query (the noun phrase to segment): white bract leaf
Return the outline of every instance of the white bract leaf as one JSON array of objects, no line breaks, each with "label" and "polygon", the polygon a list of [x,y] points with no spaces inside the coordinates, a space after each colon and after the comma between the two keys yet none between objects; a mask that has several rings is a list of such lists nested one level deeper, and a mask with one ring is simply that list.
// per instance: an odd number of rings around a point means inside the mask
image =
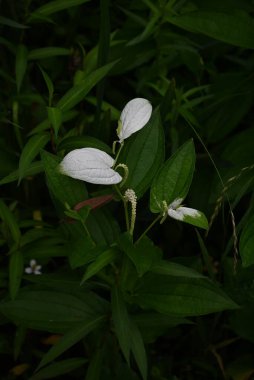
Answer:
[{"label": "white bract leaf", "polygon": [[183,221],[187,215],[188,216],[193,218],[197,218],[201,216],[201,214],[198,210],[181,206],[180,205],[183,199],[180,198],[175,200],[169,205],[168,210],[168,215],[173,218],[177,220]]},{"label": "white bract leaf", "polygon": [[121,182],[122,178],[119,173],[112,169],[114,162],[113,158],[106,153],[98,149],[94,148],[83,148],[81,149],[76,149],[67,154],[64,158],[60,164],[60,169],[61,173],[76,179],[79,179],[90,183],[97,184],[111,185]]},{"label": "white bract leaf", "polygon": [[152,106],[148,100],[143,98],[135,98],[127,103],[122,112],[120,117],[119,124],[117,131],[120,143],[131,135],[144,127],[150,119],[152,111]]}]

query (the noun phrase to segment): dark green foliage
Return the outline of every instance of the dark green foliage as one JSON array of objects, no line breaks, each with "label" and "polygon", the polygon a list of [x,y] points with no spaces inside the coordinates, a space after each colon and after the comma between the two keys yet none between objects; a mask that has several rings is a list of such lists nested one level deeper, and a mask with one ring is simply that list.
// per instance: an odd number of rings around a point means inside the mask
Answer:
[{"label": "dark green foliage", "polygon": [[[246,380],[253,378],[254,258],[254,209],[253,194],[254,152],[253,104],[254,34],[253,0],[157,0],[153,1],[25,0],[19,1],[9,0],[0,3],[0,83],[0,198],[0,344],[1,380],[79,379],[92,380],[202,380],[207,379]],[[100,149],[116,160],[113,167],[123,177],[129,172],[125,182],[112,186],[97,185],[62,175],[59,164],[67,153],[80,148]],[[147,98],[154,108],[148,124],[126,139],[120,148],[117,133],[118,121],[125,104],[133,98]],[[179,217],[180,207],[199,209],[199,217],[191,214],[174,221],[174,211]],[[135,190],[137,207],[126,196],[126,189]],[[170,205],[177,199],[183,199],[179,205],[168,215]]]}]

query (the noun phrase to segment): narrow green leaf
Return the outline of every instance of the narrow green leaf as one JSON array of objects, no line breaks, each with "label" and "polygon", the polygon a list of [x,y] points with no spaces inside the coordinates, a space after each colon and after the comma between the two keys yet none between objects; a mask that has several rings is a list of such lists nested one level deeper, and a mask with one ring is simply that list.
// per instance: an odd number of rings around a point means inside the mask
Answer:
[{"label": "narrow green leaf", "polygon": [[220,288],[205,278],[192,278],[176,277],[164,275],[151,274],[149,273],[141,279],[135,293],[132,298],[133,302],[138,303],[143,309],[153,309],[160,313],[175,316],[183,316],[181,317],[203,315],[217,312],[225,310],[237,309],[238,307]]},{"label": "narrow green leaf", "polygon": [[58,47],[54,47],[50,46],[52,47],[47,47],[35,49],[30,51],[28,55],[28,60],[37,60],[46,59],[51,57],[60,56],[67,56],[71,54],[71,50],[69,49]]},{"label": "narrow green leaf", "polygon": [[164,158],[164,134],[161,123],[159,109],[157,108],[153,113],[148,123],[142,130],[130,137],[124,147],[122,154],[120,155],[119,162],[126,164],[129,170],[129,175],[125,184],[125,188],[130,188],[135,191],[138,198],[142,196],[149,187]]},{"label": "narrow green leaf", "polygon": [[86,336],[87,334],[101,326],[102,322],[106,320],[104,316],[100,316],[93,320],[82,324],[71,330],[64,335],[43,357],[38,367],[38,369],[44,366],[54,360],[63,353]]},{"label": "narrow green leaf", "polygon": [[143,339],[139,330],[134,321],[131,321],[130,327],[131,341],[131,349],[136,362],[142,376],[143,380],[146,380],[147,376],[147,359],[144,344]]},{"label": "narrow green leaf", "polygon": [[0,17],[0,24],[4,25],[18,29],[25,29],[29,28],[28,26],[18,23],[15,21],[11,19],[1,16]]},{"label": "narrow green leaf", "polygon": [[208,251],[202,238],[198,231],[196,229],[198,240],[203,258],[206,267],[207,273],[208,271],[209,277],[213,280],[215,280],[215,273],[214,269],[215,269],[212,264],[212,259],[208,252]]},{"label": "narrow green leaf", "polygon": [[50,139],[50,135],[47,133],[43,133],[45,134],[39,134],[34,136],[30,138],[24,147],[20,157],[19,164],[19,183],[23,177],[24,178],[25,173],[28,168],[35,157],[39,154],[41,149],[47,144]]},{"label": "narrow green leaf", "polygon": [[13,214],[10,210],[6,205],[3,200],[0,199],[0,217],[5,225],[6,225],[10,232],[13,240],[15,241],[13,242],[19,243],[21,235],[19,227],[17,222],[16,219]]},{"label": "narrow green leaf", "polygon": [[87,361],[87,359],[81,358],[73,358],[69,359],[66,359],[52,364],[41,370],[28,379],[31,380],[41,380],[54,378],[58,376],[63,375],[83,366]]},{"label": "narrow green leaf", "polygon": [[117,256],[118,251],[117,250],[112,248],[112,249],[107,250],[99,255],[95,260],[94,262],[89,265],[82,279],[81,284],[91,277],[95,275],[97,273],[103,268],[107,265],[111,263]]},{"label": "narrow green leaf", "polygon": [[40,70],[42,74],[48,89],[49,97],[49,106],[51,106],[52,100],[53,99],[54,87],[53,83],[47,73],[39,66]]},{"label": "narrow green leaf", "polygon": [[116,334],[120,347],[127,362],[129,365],[130,353],[131,344],[130,325],[130,321],[126,306],[122,297],[121,291],[115,286],[112,290],[111,294],[112,310],[112,316],[114,324]]},{"label": "narrow green leaf", "polygon": [[103,346],[102,348],[100,347],[93,356],[88,368],[87,371],[86,375],[85,380],[100,380],[101,376],[103,360],[104,352],[105,347]]},{"label": "narrow green leaf", "polygon": [[193,269],[171,261],[164,260],[160,260],[159,262],[154,263],[152,267],[151,268],[151,272],[158,274],[178,277],[193,278],[205,278],[202,274],[194,270]]},{"label": "narrow green leaf", "polygon": [[26,70],[27,66],[27,59],[28,53],[27,49],[25,45],[20,44],[17,48],[16,57],[15,70],[16,78],[17,92],[19,92],[21,87]]},{"label": "narrow green leaf", "polygon": [[152,212],[157,213],[165,210],[162,202],[166,202],[168,206],[175,200],[180,198],[184,199],[188,192],[191,183],[195,165],[195,153],[193,141],[189,140],[176,151],[174,155],[167,160],[159,171],[153,181],[150,194],[150,208]]},{"label": "narrow green leaf", "polygon": [[15,251],[11,253],[11,255],[9,265],[9,290],[11,299],[13,300],[15,299],[20,287],[22,277],[24,270],[24,262],[22,253],[19,251]]},{"label": "narrow green leaf", "polygon": [[72,136],[64,139],[57,145],[58,151],[64,150],[69,151],[76,149],[87,147],[98,148],[96,149],[102,150],[109,154],[112,154],[112,149],[106,144],[102,141],[96,138],[89,136]]},{"label": "narrow green leaf", "polygon": [[62,123],[62,110],[57,107],[47,107],[48,118],[54,130],[55,136],[59,135],[58,134],[59,129]]},{"label": "narrow green leaf", "polygon": [[83,4],[91,0],[55,0],[43,5],[37,9],[30,15],[29,20],[30,20],[37,17],[48,16],[55,13],[63,10],[66,9]]},{"label": "narrow green leaf", "polygon": [[79,84],[75,85],[61,98],[57,104],[58,107],[63,111],[69,110],[77,104],[82,100],[83,100],[88,93],[101,79],[105,77],[118,61],[118,60],[106,65],[98,69],[87,75],[87,77]]},{"label": "narrow green leaf", "polygon": [[[43,172],[43,166],[41,161],[35,161],[30,164],[29,167],[24,170],[24,171],[23,177],[25,178],[26,177],[33,176],[42,172]],[[19,179],[19,170],[16,170],[14,171],[5,177],[1,180],[0,181],[0,185],[2,185],[16,181]]]},{"label": "narrow green leaf", "polygon": [[210,11],[195,11],[182,14],[177,16],[173,15],[166,16],[166,20],[172,24],[191,32],[201,33],[213,38],[227,43],[245,48],[254,49],[254,22],[253,18],[243,11],[227,12],[219,12],[208,10]]}]

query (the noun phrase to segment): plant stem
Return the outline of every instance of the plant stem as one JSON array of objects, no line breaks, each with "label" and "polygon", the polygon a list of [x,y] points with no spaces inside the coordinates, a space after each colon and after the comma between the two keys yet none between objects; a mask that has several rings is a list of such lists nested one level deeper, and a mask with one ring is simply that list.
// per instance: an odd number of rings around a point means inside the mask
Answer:
[{"label": "plant stem", "polygon": [[140,236],[137,240],[136,243],[138,243],[147,233],[161,218],[162,217],[160,213],[153,221]]},{"label": "plant stem", "polygon": [[119,157],[121,151],[124,145],[124,142],[122,142],[117,153],[115,160],[114,166],[114,168],[116,164]]},{"label": "plant stem", "polygon": [[122,194],[117,185],[114,185],[114,187],[116,191],[120,197],[123,202],[124,206],[125,216],[126,226],[128,232],[130,227],[129,224],[129,216],[127,203],[124,198]]}]

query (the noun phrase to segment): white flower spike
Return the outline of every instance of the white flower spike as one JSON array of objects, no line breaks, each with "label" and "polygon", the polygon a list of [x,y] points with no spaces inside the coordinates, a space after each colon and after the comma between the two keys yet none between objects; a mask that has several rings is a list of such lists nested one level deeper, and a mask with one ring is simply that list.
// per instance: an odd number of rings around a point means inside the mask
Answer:
[{"label": "white flower spike", "polygon": [[37,264],[36,260],[32,259],[31,261],[30,259],[30,266],[26,268],[25,269],[25,273],[30,274],[40,275],[41,274],[41,270],[42,266],[41,265],[37,265]]},{"label": "white flower spike", "polygon": [[79,179],[90,183],[97,184],[111,185],[121,182],[122,178],[119,173],[112,169],[114,163],[114,159],[106,153],[98,149],[94,148],[83,148],[81,149],[76,149],[67,154],[64,158],[60,164],[60,169],[61,173],[76,179]]},{"label": "white flower spike", "polygon": [[121,143],[127,138],[134,133],[141,129],[146,125],[150,118],[152,113],[152,106],[148,100],[143,98],[135,98],[128,102],[124,108],[120,116],[119,124],[117,129],[117,133],[119,138],[119,142]]}]

